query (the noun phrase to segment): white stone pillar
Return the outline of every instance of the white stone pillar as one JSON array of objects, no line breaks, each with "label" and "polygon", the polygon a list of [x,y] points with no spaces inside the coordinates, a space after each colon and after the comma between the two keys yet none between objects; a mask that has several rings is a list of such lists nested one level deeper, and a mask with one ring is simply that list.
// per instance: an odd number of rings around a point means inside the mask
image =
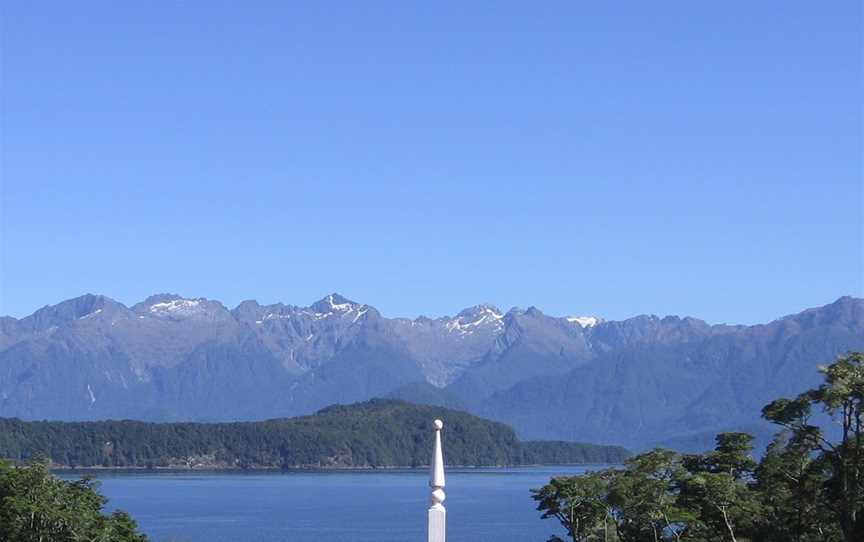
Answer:
[{"label": "white stone pillar", "polygon": [[445,542],[446,534],[446,512],[443,502],[446,497],[444,490],[445,484],[444,466],[441,439],[441,432],[444,423],[439,419],[435,419],[433,423],[435,433],[433,455],[430,470],[430,480],[429,484],[432,489],[428,514],[428,535],[427,542]]}]

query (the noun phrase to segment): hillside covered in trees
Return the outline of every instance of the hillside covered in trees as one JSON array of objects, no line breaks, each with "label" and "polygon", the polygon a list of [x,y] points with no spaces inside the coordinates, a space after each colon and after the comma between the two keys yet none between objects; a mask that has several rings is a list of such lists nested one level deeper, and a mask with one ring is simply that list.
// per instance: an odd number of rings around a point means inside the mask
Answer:
[{"label": "hillside covered in trees", "polygon": [[472,466],[501,466],[541,464],[620,463],[628,456],[622,447],[555,441],[520,442],[510,427],[462,412],[433,406],[416,405],[401,401],[376,399],[352,405],[328,407],[311,416],[252,422],[216,423],[150,423],[134,421],[66,422],[26,422],[16,419],[0,419],[0,458],[22,463],[44,455],[59,467],[172,468],[288,468],[415,467],[428,464],[432,443],[431,421],[436,418],[444,419],[445,459],[449,465]]}]

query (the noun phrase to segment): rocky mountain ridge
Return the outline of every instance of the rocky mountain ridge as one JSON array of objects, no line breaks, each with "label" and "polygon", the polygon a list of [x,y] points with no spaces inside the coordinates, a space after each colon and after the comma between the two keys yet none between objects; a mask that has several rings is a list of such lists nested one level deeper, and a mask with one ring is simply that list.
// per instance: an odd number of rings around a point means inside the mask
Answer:
[{"label": "rocky mountain ridge", "polygon": [[217,301],[162,293],[130,307],[104,296],[90,294],[41,309],[24,319],[0,318],[0,415],[33,419],[84,420],[127,418],[158,421],[198,420],[203,421],[250,420],[311,413],[328,404],[353,402],[386,396],[461,408],[512,424],[523,437],[605,442],[634,447],[666,442],[695,442],[717,429],[757,424],[760,404],[780,394],[796,393],[819,379],[815,367],[848,350],[864,349],[864,300],[844,297],[831,304],[756,326],[711,325],[693,318],[639,316],[619,322],[591,317],[550,317],[535,307],[502,311],[491,305],[472,306],[449,318],[386,319],[374,308],[333,293],[306,307],[245,301],[232,310]]}]

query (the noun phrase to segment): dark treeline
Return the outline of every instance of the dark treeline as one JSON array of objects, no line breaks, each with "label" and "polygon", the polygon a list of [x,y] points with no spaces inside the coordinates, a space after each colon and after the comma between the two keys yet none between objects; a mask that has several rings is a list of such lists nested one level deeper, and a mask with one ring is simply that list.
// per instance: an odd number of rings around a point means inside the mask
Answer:
[{"label": "dark treeline", "polygon": [[621,463],[628,455],[624,448],[565,442],[520,442],[510,427],[458,411],[391,400],[372,400],[354,405],[328,407],[311,416],[255,422],[218,423],[150,423],[134,421],[70,422],[26,422],[16,419],[0,419],[0,457],[20,464],[44,455],[57,466],[76,467],[149,467],[274,468],[319,467],[413,467],[428,464],[432,447],[431,421],[437,417],[444,419],[445,456],[448,465],[493,466],[536,464]]},{"label": "dark treeline", "polygon": [[[825,383],[792,399],[779,399],[764,407],[762,416],[782,428],[758,464],[752,457],[752,436],[745,433],[725,433],[717,436],[715,450],[704,454],[681,454],[660,448],[628,459],[623,469],[609,469],[574,477],[553,478],[547,486],[532,491],[544,518],[557,518],[573,541],[658,542],[662,541],[727,542],[864,542],[864,361],[864,354],[854,352],[822,370]],[[810,420],[813,414],[825,411],[840,426],[839,438],[831,438]]]}]

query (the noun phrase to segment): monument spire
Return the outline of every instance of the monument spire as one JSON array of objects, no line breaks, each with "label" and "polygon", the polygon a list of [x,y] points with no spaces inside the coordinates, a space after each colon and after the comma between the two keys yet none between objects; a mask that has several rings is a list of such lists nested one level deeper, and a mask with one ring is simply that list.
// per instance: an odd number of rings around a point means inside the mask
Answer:
[{"label": "monument spire", "polygon": [[428,511],[428,537],[427,542],[445,542],[446,534],[446,510],[443,504],[446,497],[444,490],[445,483],[444,465],[441,438],[441,432],[443,428],[443,423],[439,418],[432,423],[435,433],[432,460],[430,470],[430,480],[429,484],[431,488],[430,507]]}]

